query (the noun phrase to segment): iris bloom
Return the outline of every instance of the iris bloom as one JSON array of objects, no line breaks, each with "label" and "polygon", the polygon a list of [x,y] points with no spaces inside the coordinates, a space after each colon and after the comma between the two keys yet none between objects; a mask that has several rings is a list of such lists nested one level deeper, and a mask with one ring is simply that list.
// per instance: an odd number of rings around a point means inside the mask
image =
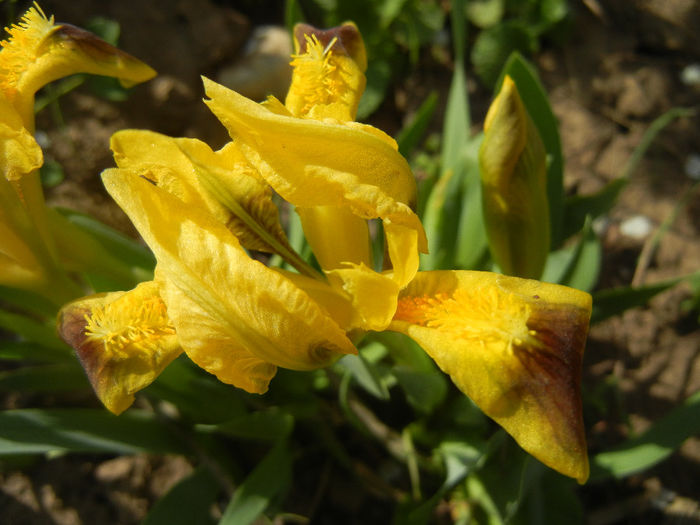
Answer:
[{"label": "iris bloom", "polygon": [[90,33],[76,27],[64,24],[56,24],[35,5],[27,11],[20,23],[8,29],[9,37],[0,43],[0,188],[0,284],[36,291],[54,299],[79,295],[80,291],[66,277],[59,259],[59,242],[75,243],[78,233],[65,230],[71,227],[45,206],[38,171],[43,162],[41,149],[34,139],[34,97],[38,89],[55,79],[81,72],[118,77],[125,86],[141,82],[153,76],[155,72],[143,63],[111,46]]},{"label": "iris bloom", "polygon": [[[199,366],[226,382],[253,393],[264,393],[278,366],[301,371],[327,366],[343,355],[357,352],[352,340],[363,331],[395,330],[414,338],[458,386],[532,454],[559,471],[584,482],[588,470],[579,394],[580,366],[591,306],[588,294],[560,286],[481,272],[455,271],[418,272],[418,255],[427,245],[421,222],[411,208],[417,190],[410,169],[391,138],[376,128],[353,121],[364,83],[365,51],[361,37],[352,23],[323,32],[304,25],[297,26],[293,81],[284,105],[273,97],[259,104],[204,78],[208,105],[229,131],[234,140],[216,152],[195,139],[175,139],[147,131],[126,130],[115,134],[111,142],[118,168],[102,173],[106,188],[130,218],[158,260],[154,280],[134,290],[81,299],[64,307],[59,320],[60,333],[76,350],[100,399],[116,414],[130,406],[134,395],[183,350]],[[322,272],[317,272],[290,249],[271,198],[272,190],[294,206]],[[367,220],[380,220],[386,240],[384,271],[373,270]],[[268,267],[250,256],[249,250],[277,253],[298,271]]]}]

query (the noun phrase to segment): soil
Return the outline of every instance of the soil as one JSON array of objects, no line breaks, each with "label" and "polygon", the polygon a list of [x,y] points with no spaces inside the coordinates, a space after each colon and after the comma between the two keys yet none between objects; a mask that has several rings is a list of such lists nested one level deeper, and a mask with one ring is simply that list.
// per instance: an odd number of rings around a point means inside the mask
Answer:
[{"label": "soil", "polygon": [[[102,189],[98,174],[113,163],[107,146],[111,133],[124,127],[146,128],[175,136],[194,136],[219,147],[228,137],[202,102],[201,74],[214,78],[243,59],[244,44],[257,26],[281,23],[281,1],[265,12],[253,2],[229,2],[152,0],[148,2],[81,0],[41,2],[44,11],[80,27],[97,14],[121,23],[120,47],[158,69],[159,78],[133,90],[126,102],[108,102],[81,88],[60,99],[66,126],[59,126],[48,111],[40,114],[37,129],[47,134],[46,158],[60,162],[68,178],[48,193],[50,203],[82,210],[125,232],[135,235],[130,223]],[[566,193],[594,193],[619,174],[651,122],[669,108],[699,106],[700,84],[684,85],[680,74],[687,65],[700,63],[700,8],[693,0],[586,2],[575,6],[575,22],[566,43],[548,44],[534,57],[560,126],[566,162]],[[636,308],[592,327],[584,361],[584,390],[599,403],[586,412],[591,453],[607,449],[640,432],[700,388],[700,332],[697,313],[683,308],[692,291],[682,284],[654,298],[645,308]],[[697,271],[700,265],[700,192],[696,190],[653,252],[648,252],[654,232],[668,219],[693,183],[684,168],[690,156],[700,154],[700,128],[697,117],[677,119],[659,135],[636,170],[608,219],[595,225],[603,241],[603,267],[598,288],[656,282]],[[183,458],[146,456],[106,458],[102,456],[68,456],[5,469],[0,472],[0,513],[5,524],[43,524],[138,523],[158,497],[193,468]],[[588,524],[700,523],[700,438],[690,438],[668,460],[646,472],[615,482],[580,488]],[[421,64],[425,73],[397,79],[382,107],[369,121],[393,135],[431,87],[447,88],[451,72],[449,65],[426,53]],[[474,121],[482,121],[491,93],[471,76],[469,81]],[[639,215],[648,229],[631,236],[625,225]],[[335,504],[352,508],[352,497]]]}]

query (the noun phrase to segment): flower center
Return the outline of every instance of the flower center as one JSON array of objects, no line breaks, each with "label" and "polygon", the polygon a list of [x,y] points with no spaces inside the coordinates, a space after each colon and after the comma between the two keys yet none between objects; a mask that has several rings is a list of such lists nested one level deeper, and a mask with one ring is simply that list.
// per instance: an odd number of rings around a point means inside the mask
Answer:
[{"label": "flower center", "polygon": [[55,29],[53,17],[47,19],[43,12],[36,6],[29,9],[20,22],[8,29],[9,38],[0,42],[1,51],[0,56],[0,88],[9,97],[13,96],[22,74],[30,67],[40,54],[40,47],[45,38]]},{"label": "flower center", "polygon": [[175,334],[175,330],[168,318],[165,305],[160,299],[154,298],[147,299],[136,304],[135,300],[129,296],[125,296],[107,305],[94,308],[90,313],[85,315],[86,324],[85,333],[88,339],[102,341],[104,345],[117,349],[124,349],[128,346],[136,344],[162,336]]},{"label": "flower center", "polygon": [[530,309],[527,304],[517,300],[513,295],[504,293],[493,287],[485,287],[480,289],[468,290],[457,289],[451,296],[446,293],[439,293],[432,296],[410,296],[400,298],[394,320],[407,322],[415,325],[436,329],[460,339],[472,340],[478,344],[487,346],[492,342],[507,340],[509,349],[512,345],[520,346],[531,337],[535,335],[535,331],[527,329],[527,321],[530,315]]}]

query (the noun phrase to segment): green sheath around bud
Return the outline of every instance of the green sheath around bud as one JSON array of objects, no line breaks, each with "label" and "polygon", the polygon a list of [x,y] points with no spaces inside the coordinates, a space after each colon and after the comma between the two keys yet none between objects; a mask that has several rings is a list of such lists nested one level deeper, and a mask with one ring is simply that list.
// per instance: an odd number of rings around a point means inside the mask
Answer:
[{"label": "green sheath around bud", "polygon": [[489,109],[484,126],[485,136],[479,152],[484,217],[491,254],[494,260],[505,274],[535,279],[540,277],[549,251],[550,237],[549,208],[546,189],[546,153],[541,138],[518,93],[516,85],[510,77],[505,76],[501,90]]}]

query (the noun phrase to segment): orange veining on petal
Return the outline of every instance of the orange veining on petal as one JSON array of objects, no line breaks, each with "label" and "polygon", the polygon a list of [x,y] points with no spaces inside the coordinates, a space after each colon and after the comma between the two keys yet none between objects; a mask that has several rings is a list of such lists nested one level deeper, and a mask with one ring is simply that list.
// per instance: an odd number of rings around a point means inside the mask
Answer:
[{"label": "orange veining on petal", "polygon": [[496,287],[483,287],[470,290],[458,289],[452,295],[442,292],[434,295],[408,296],[400,298],[394,320],[406,322],[423,327],[436,329],[443,333],[448,333],[457,338],[471,340],[485,346],[490,342],[506,341],[509,347],[522,345],[525,340],[531,341],[536,332],[527,328],[527,322],[530,316],[530,306],[516,296],[504,292]]}]

